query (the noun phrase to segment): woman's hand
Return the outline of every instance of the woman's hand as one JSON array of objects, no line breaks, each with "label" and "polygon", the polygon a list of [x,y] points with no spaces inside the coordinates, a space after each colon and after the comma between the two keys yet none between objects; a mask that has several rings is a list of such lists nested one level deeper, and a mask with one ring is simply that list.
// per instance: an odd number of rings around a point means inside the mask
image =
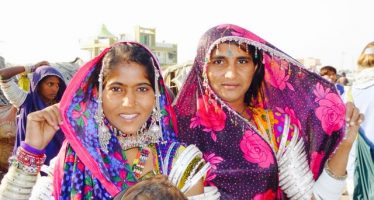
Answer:
[{"label": "woman's hand", "polygon": [[48,65],[50,65],[48,61],[41,61],[39,62],[34,65],[34,66],[38,67]]},{"label": "woman's hand", "polygon": [[364,120],[364,115],[360,113],[358,108],[351,102],[347,102],[349,103],[346,103],[346,121],[347,125],[346,129],[345,138],[341,145],[346,145],[351,146],[355,140],[357,136],[359,128],[361,124]]},{"label": "woman's hand", "polygon": [[41,150],[45,148],[52,139],[54,135],[59,128],[59,126],[62,122],[62,119],[60,115],[59,108],[59,104],[55,104],[42,110],[30,113],[27,117],[26,131],[26,135],[25,142],[31,146],[37,149]]},{"label": "woman's hand", "polygon": [[364,115],[360,113],[359,114],[359,110],[352,102],[348,102],[347,104],[346,102],[346,120],[347,126],[345,136],[341,143],[339,145],[334,155],[332,155],[328,162],[328,165],[333,174],[337,176],[341,176],[342,177],[346,175],[346,170],[349,154],[353,144],[357,137],[358,131],[359,128],[364,119]]},{"label": "woman's hand", "polygon": [[47,61],[41,61],[37,63],[33,66],[32,72],[33,71],[34,71],[38,68],[42,66],[47,66],[45,65],[49,66],[51,64]]}]

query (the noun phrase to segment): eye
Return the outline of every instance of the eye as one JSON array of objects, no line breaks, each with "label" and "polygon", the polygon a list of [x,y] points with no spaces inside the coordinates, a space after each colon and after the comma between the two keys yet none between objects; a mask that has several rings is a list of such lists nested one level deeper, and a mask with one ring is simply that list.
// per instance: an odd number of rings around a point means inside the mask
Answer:
[{"label": "eye", "polygon": [[212,62],[212,64],[217,64],[215,65],[223,64],[224,60],[222,59],[214,59]]},{"label": "eye", "polygon": [[249,60],[245,58],[242,58],[238,60],[238,63],[242,64],[246,64],[249,63]]},{"label": "eye", "polygon": [[145,86],[140,86],[142,87],[138,87],[137,90],[140,92],[147,92],[151,89],[149,87]]},{"label": "eye", "polygon": [[111,92],[118,93],[123,91],[122,88],[118,87],[110,87],[109,89]]},{"label": "eye", "polygon": [[48,82],[47,85],[48,87],[52,87],[54,84],[50,82]]}]

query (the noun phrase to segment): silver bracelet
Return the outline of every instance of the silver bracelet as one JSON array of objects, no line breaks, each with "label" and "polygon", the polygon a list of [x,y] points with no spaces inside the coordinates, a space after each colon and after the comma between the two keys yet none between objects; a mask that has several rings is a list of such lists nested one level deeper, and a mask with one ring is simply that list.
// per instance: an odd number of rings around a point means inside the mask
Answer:
[{"label": "silver bracelet", "polygon": [[347,176],[347,172],[345,172],[345,175],[341,176],[335,175],[331,170],[328,165],[329,159],[328,159],[325,164],[324,167],[324,168],[326,172],[330,177],[335,179],[338,180],[346,180]]},{"label": "silver bracelet", "polygon": [[32,70],[33,66],[31,65],[26,65],[24,66],[25,72],[26,74],[27,72],[27,74],[32,72]]}]

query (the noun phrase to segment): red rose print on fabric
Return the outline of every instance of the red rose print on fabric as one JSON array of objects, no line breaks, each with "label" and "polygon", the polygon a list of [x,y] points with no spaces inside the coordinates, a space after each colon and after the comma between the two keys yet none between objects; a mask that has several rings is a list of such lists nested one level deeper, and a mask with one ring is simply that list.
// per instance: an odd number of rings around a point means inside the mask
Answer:
[{"label": "red rose print on fabric", "polygon": [[269,166],[275,162],[272,152],[272,151],[269,146],[261,137],[250,130],[246,130],[244,134],[242,139],[240,143],[240,149],[242,150],[244,158],[249,162],[258,164],[260,168],[269,168]]},{"label": "red rose print on fabric", "polygon": [[272,58],[266,54],[264,54],[265,66],[265,79],[269,84],[278,89],[283,90],[287,87],[289,89],[293,91],[294,91],[294,88],[291,83],[288,82],[290,76],[288,73],[288,64],[286,61],[273,58]]},{"label": "red rose print on fabric", "polygon": [[325,156],[325,153],[323,152],[313,152],[311,156],[310,167],[311,170],[313,174],[314,179],[315,181],[318,177],[318,174],[320,169],[322,160]]},{"label": "red rose print on fabric", "polygon": [[319,103],[319,107],[315,111],[316,116],[321,122],[323,130],[330,136],[333,132],[341,129],[345,123],[345,106],[338,94],[331,92],[329,88],[325,90],[321,84],[318,83],[313,91],[316,96],[315,102]]},{"label": "red rose print on fabric", "polygon": [[213,186],[215,185],[211,182],[216,176],[217,175],[213,172],[217,169],[217,165],[223,161],[224,159],[222,157],[218,156],[214,153],[204,153],[203,157],[205,161],[210,163],[211,167],[208,171],[205,180],[205,185],[209,185]]},{"label": "red rose print on fabric", "polygon": [[301,124],[299,119],[298,119],[294,110],[288,107],[286,107],[283,109],[279,107],[275,107],[277,108],[275,109],[281,113],[286,114],[290,117],[290,121],[292,125],[293,124],[296,125],[299,129],[300,131],[301,127]]},{"label": "red rose print on fabric", "polygon": [[215,141],[217,140],[216,132],[223,130],[225,126],[226,119],[226,115],[225,113],[215,100],[212,99],[205,95],[203,95],[202,98],[198,98],[196,117],[192,118],[190,124],[190,128],[194,128],[200,126],[204,126],[203,131],[204,131],[211,134],[212,139]]},{"label": "red rose print on fabric", "polygon": [[260,194],[258,194],[252,199],[255,200],[272,200],[276,199],[276,193],[274,192],[270,189],[268,190],[264,193]]}]

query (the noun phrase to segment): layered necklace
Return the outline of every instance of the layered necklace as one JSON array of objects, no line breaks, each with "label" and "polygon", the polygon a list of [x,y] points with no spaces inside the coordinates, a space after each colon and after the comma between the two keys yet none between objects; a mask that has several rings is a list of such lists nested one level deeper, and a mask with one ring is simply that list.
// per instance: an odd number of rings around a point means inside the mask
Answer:
[{"label": "layered necklace", "polygon": [[140,147],[143,148],[148,145],[150,144],[157,143],[159,142],[162,135],[161,136],[161,131],[158,125],[156,124],[151,124],[149,128],[147,130],[147,123],[146,121],[135,134],[132,134],[124,133],[111,125],[110,123],[107,124],[108,128],[112,131],[117,138],[120,144],[122,149],[125,150],[136,147]]}]

